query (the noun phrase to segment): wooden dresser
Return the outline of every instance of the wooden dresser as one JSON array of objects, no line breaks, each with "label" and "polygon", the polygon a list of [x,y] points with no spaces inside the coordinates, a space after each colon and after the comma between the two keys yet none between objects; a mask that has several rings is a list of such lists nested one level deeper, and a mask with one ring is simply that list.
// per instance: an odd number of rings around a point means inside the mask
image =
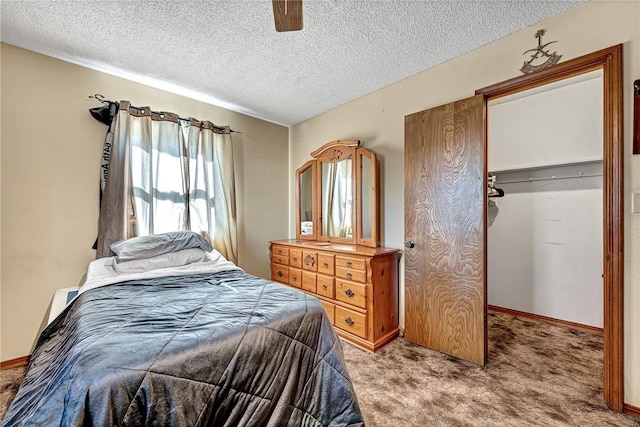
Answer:
[{"label": "wooden dresser", "polygon": [[315,241],[292,240],[270,241],[271,267],[272,280],[297,288],[320,299],[339,336],[364,349],[374,352],[398,336],[398,274],[399,250],[386,248],[374,248],[348,244],[333,243],[329,244]]}]

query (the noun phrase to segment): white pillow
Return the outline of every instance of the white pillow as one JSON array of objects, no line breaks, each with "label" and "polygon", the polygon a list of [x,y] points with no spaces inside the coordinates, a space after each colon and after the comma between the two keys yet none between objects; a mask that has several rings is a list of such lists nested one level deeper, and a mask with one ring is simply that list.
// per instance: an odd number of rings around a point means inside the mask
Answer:
[{"label": "white pillow", "polygon": [[114,256],[113,266],[114,270],[119,273],[139,273],[159,269],[170,267],[174,267],[186,265],[206,259],[206,251],[196,248],[192,248],[163,254],[148,258],[128,261],[123,261]]}]

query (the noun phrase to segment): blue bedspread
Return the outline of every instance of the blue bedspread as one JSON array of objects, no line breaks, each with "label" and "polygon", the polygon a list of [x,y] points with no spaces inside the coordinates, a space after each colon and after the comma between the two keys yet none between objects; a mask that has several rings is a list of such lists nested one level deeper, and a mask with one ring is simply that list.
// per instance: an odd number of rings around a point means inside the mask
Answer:
[{"label": "blue bedspread", "polygon": [[167,426],[329,426],[361,426],[363,421],[343,359],[341,344],[318,300],[294,289],[238,271],[131,281],[97,288],[81,294],[42,334],[33,353],[25,380],[1,425],[68,426],[148,425]]}]

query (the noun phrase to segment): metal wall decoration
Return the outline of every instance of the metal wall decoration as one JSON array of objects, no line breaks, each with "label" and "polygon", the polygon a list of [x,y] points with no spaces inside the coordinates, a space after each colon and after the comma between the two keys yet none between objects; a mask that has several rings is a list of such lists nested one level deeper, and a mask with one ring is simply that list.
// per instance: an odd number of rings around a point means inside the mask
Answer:
[{"label": "metal wall decoration", "polygon": [[633,154],[640,154],[640,79],[634,81],[634,99],[633,106],[634,104],[633,121]]},{"label": "metal wall decoration", "polygon": [[[520,71],[526,74],[555,65],[563,55],[558,55],[556,51],[549,53],[547,46],[553,43],[557,43],[557,41],[553,41],[543,44],[542,43],[542,38],[546,33],[546,29],[539,29],[533,37],[538,39],[538,46],[524,52],[523,55],[532,52],[530,59],[524,62]],[[544,62],[536,64],[532,64],[538,60],[544,60]]]}]

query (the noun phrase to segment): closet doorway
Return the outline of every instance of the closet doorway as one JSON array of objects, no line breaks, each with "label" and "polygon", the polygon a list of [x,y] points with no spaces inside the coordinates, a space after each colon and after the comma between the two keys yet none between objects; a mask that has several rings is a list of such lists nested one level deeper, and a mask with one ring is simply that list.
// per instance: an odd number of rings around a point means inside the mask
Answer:
[{"label": "closet doorway", "polygon": [[622,44],[476,91],[476,96],[405,117],[405,262],[405,338],[415,343],[481,364],[487,363],[487,279],[486,275],[487,221],[487,173],[486,109],[488,101],[589,72],[601,70],[603,87],[603,267],[604,400],[609,407],[619,411],[623,409],[623,152],[622,126]]},{"label": "closet doorway", "polygon": [[603,333],[604,339],[603,362],[603,391],[604,399],[608,406],[622,412],[624,403],[623,348],[623,146],[622,44],[562,63],[540,72],[515,78],[480,90],[475,92],[484,96],[486,102],[513,94],[598,70],[602,71],[603,95],[603,162],[602,166],[603,182],[603,249]]},{"label": "closet doorway", "polygon": [[487,297],[489,310],[552,321],[603,335],[603,288],[602,283],[603,249],[603,185],[602,170],[603,148],[603,93],[602,70],[597,70],[489,101],[487,105],[487,159],[489,174],[487,249]]}]

